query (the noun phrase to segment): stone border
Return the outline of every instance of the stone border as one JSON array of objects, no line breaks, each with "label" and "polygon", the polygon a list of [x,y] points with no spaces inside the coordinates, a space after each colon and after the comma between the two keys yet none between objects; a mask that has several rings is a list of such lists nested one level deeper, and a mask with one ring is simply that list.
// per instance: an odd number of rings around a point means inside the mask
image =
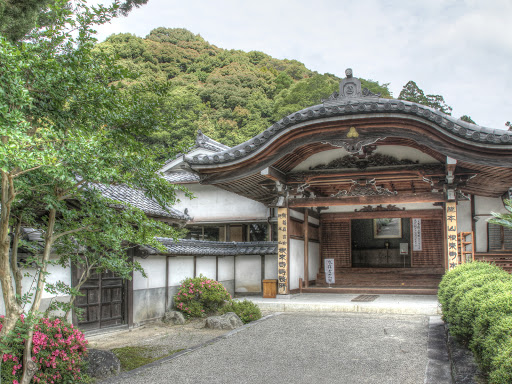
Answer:
[{"label": "stone border", "polygon": [[449,356],[447,348],[446,335],[443,321],[440,316],[430,316],[429,319],[428,342],[427,347],[427,363],[424,384],[453,384],[450,366]]},{"label": "stone border", "polygon": [[227,338],[247,328],[281,314],[281,312],[276,312],[263,317],[260,319],[249,323],[230,331],[223,335],[214,338],[210,340],[178,352],[132,370],[122,373],[119,375],[110,377],[104,380],[97,380],[96,384],[112,384],[121,382],[125,379],[138,375],[149,368],[157,366],[180,357],[181,356],[189,353]]},{"label": "stone border", "polygon": [[449,333],[449,325],[445,323],[445,335],[447,342],[448,353],[451,365],[451,372],[454,384],[477,384],[483,382],[478,379],[484,377],[477,365],[472,352],[456,341]]}]

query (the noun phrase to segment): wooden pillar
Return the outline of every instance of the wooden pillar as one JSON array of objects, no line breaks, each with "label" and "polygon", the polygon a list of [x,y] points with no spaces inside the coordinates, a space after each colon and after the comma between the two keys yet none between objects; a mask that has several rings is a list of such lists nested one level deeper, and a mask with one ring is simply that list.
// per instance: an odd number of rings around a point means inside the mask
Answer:
[{"label": "wooden pillar", "polygon": [[289,208],[278,208],[278,279],[278,294],[289,294],[289,239],[288,232],[289,212]]},{"label": "wooden pillar", "polygon": [[308,268],[309,262],[309,227],[308,208],[306,208],[304,212],[303,237],[304,235],[304,275],[305,287],[307,288],[309,285],[309,266]]},{"label": "wooden pillar", "polygon": [[457,210],[455,201],[450,201],[445,204],[446,230],[447,251],[448,261],[448,269],[451,270],[455,268],[459,263],[458,251],[457,246]]}]

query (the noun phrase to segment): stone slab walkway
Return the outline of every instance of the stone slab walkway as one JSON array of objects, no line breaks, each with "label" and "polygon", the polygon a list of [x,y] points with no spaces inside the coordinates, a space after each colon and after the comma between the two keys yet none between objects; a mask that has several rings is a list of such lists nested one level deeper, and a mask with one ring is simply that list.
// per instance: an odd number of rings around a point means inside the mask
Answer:
[{"label": "stone slab walkway", "polygon": [[278,297],[274,299],[265,299],[261,297],[249,296],[245,298],[254,302],[259,306],[262,311],[275,312],[342,312],[365,313],[405,314],[420,315],[437,315],[441,314],[439,303],[436,295],[381,295],[372,302],[351,302],[360,294],[336,294],[314,293],[302,293],[304,294],[289,295]]}]

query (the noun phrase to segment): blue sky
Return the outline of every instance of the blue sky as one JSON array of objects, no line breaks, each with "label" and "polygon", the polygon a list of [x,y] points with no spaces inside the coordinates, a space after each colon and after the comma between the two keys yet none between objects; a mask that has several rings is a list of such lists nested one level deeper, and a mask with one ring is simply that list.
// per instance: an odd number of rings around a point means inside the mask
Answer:
[{"label": "blue sky", "polygon": [[[416,0],[412,1],[384,0],[333,1],[329,0],[304,1],[300,0],[218,0],[214,1],[196,0],[149,0],[148,4],[132,11],[128,17],[120,18],[98,28],[100,41],[113,33],[128,32],[143,37],[156,27],[185,28],[220,48],[261,51],[280,59],[295,59],[302,62],[310,69],[323,73],[329,72],[343,78],[346,67],[352,67],[355,76],[390,84],[389,88],[396,98],[408,80],[414,80],[426,94],[441,94],[453,109],[452,116],[470,115],[479,125],[504,129],[506,121],[512,120],[512,98],[507,95],[512,88],[512,34],[510,21],[512,17],[512,0]],[[93,0],[88,3],[108,3],[109,1]]]}]

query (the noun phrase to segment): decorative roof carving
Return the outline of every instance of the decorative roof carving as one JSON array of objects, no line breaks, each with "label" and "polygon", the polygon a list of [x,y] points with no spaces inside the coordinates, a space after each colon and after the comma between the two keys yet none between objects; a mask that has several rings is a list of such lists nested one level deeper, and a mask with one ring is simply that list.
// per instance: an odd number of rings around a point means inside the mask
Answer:
[{"label": "decorative roof carving", "polygon": [[200,130],[198,130],[195,143],[195,146],[199,148],[203,148],[211,150],[216,152],[220,152],[224,150],[230,149],[230,147],[216,141],[206,135]]},{"label": "decorative roof carving", "polygon": [[342,169],[345,168],[355,168],[363,170],[372,167],[390,166],[411,165],[416,165],[420,162],[407,159],[400,160],[392,156],[380,154],[376,154],[370,155],[365,158],[360,158],[356,156],[349,155],[333,160],[327,164],[321,164],[314,167],[310,167],[310,170]]},{"label": "decorative roof carving", "polygon": [[[397,191],[390,191],[389,189],[381,187],[376,185],[376,181],[375,178],[370,180],[352,180],[352,185],[349,190],[341,190],[336,193],[331,195],[331,197],[337,197],[341,198],[345,196],[388,196],[397,195]],[[364,184],[361,183],[364,181]]]},{"label": "decorative roof carving", "polygon": [[401,208],[400,208],[395,205],[390,204],[385,207],[381,205],[375,206],[377,207],[373,207],[370,205],[366,206],[362,206],[364,207],[360,209],[355,209],[354,212],[370,212],[391,211],[405,211],[405,207]]}]

